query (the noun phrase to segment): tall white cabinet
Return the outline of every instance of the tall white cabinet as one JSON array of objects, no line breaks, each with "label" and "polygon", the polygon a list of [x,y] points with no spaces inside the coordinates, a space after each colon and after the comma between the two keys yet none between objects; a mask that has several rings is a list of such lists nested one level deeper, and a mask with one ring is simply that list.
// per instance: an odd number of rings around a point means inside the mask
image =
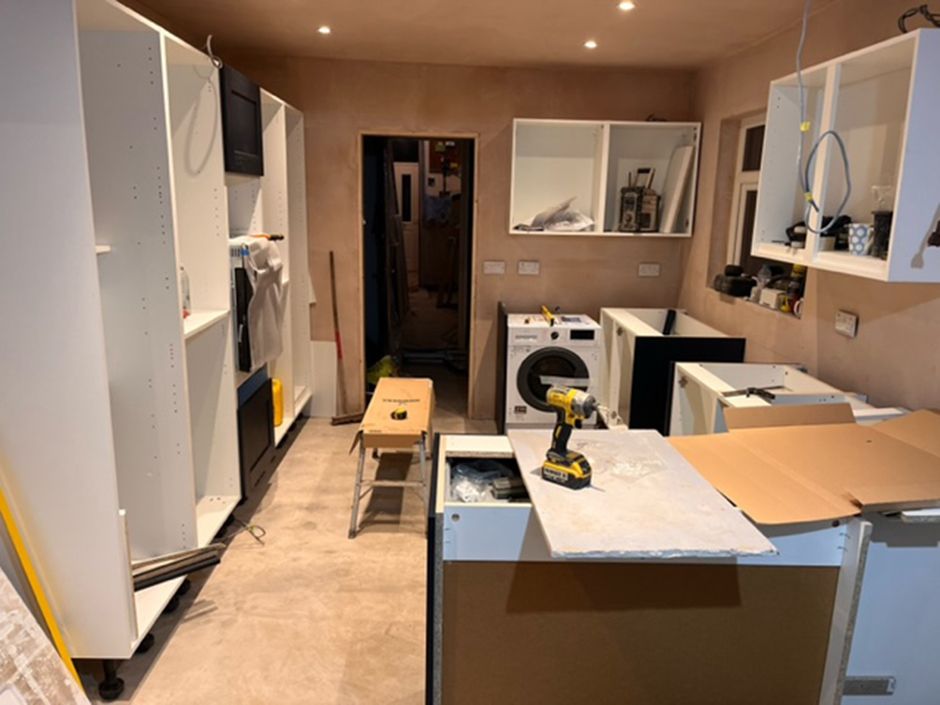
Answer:
[{"label": "tall white cabinet", "polygon": [[[235,416],[225,194],[216,69],[205,55],[113,7],[97,3],[79,4],[79,46],[87,147],[96,243],[109,249],[98,257],[118,479],[122,507],[126,511],[133,559],[207,545],[240,498]],[[181,269],[189,276],[193,314],[183,319],[180,285]]]},{"label": "tall white cabinet", "polygon": [[[135,593],[132,578],[132,561],[210,544],[240,499],[233,320],[231,299],[229,195],[224,172],[218,72],[207,56],[111,0],[78,0],[74,3],[43,1],[19,3],[0,25],[0,90],[18,99],[0,102],[0,144],[13,169],[0,169],[0,243],[16,262],[0,280],[0,297],[10,303],[2,331],[4,404],[0,404],[0,483],[11,502],[73,658],[123,659],[131,656],[183,582],[182,577]],[[293,246],[288,254],[292,287],[303,293],[289,304],[299,320],[307,312],[306,217],[304,205],[302,116],[279,101],[272,118],[284,148],[269,180],[282,179],[277,188],[263,189]],[[309,322],[293,331],[284,352],[291,413],[296,413],[296,386],[309,390],[309,361],[295,352],[309,337]],[[192,315],[182,318],[181,268],[188,274]]]},{"label": "tall white cabinet", "polygon": [[4,400],[0,405],[0,477],[70,650],[75,656],[129,656],[138,641],[138,620],[144,597],[138,603],[132,590],[127,532],[118,489],[104,332],[86,151],[74,9],[69,3],[18,3],[16,12],[5,13],[0,28],[0,90],[18,99],[0,101],[0,139],[6,164],[0,170],[0,241],[5,252],[15,253],[20,266],[10,266],[0,281],[0,301],[20,303],[8,307],[1,335],[4,363],[0,368]]},{"label": "tall white cabinet", "polygon": [[[285,236],[277,243],[283,263],[286,297],[282,330],[283,351],[279,357],[268,364],[268,374],[282,381],[284,411],[282,423],[275,427],[275,443],[279,445],[296,419],[307,412],[312,393],[309,308],[312,296],[308,265],[304,130],[302,113],[276,96],[261,89],[264,176],[259,177],[231,173],[226,175],[230,231],[233,236],[265,234]],[[259,365],[253,371],[237,373],[236,380],[239,385],[258,369]]]}]

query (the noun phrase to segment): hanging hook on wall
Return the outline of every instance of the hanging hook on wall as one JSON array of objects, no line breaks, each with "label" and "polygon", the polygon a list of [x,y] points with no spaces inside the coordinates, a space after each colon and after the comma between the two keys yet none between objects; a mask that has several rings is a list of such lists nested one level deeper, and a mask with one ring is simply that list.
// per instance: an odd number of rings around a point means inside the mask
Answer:
[{"label": "hanging hook on wall", "polygon": [[212,63],[217,69],[221,69],[223,66],[223,61],[217,56],[213,53],[211,44],[214,35],[208,34],[205,46],[205,50],[209,57]]}]

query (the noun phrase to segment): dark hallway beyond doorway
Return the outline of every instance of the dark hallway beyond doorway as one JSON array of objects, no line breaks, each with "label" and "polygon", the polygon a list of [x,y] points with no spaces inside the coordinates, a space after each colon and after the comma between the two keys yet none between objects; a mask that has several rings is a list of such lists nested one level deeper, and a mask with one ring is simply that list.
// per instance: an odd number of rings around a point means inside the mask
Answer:
[{"label": "dark hallway beyond doorway", "polygon": [[[365,266],[364,270],[367,394],[380,375],[418,376],[417,370],[435,366],[444,367],[467,382],[472,269],[474,143],[471,139],[368,137],[363,138],[363,201]],[[466,413],[466,389],[463,396]]]}]

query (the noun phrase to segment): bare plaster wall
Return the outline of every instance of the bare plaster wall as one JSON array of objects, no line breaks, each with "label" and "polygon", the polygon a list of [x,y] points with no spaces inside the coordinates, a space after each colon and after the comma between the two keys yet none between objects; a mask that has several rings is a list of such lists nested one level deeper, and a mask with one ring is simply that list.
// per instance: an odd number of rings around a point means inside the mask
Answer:
[{"label": "bare plaster wall", "polygon": [[[332,340],[327,261],[331,248],[337,257],[341,328],[347,352],[345,366],[349,410],[361,405],[361,229],[359,221],[359,143],[362,132],[475,136],[479,143],[471,370],[471,415],[485,419],[494,415],[496,358],[494,321],[497,301],[504,300],[513,307],[534,309],[542,302],[596,315],[601,306],[683,306],[705,321],[733,334],[746,335],[751,360],[802,362],[823,379],[843,388],[869,393],[875,403],[915,407],[940,405],[936,347],[940,341],[940,286],[883,284],[837,274],[809,272],[805,314],[801,321],[723,297],[708,288],[709,273],[721,264],[721,244],[726,237],[731,189],[718,174],[722,124],[765,109],[769,80],[792,72],[798,28],[793,26],[744,52],[705,67],[694,76],[684,72],[648,70],[530,70],[337,61],[252,55],[228,58],[234,64],[305,112],[311,269],[319,299],[311,311],[314,340]],[[510,236],[507,231],[513,117],[644,119],[650,112],[671,119],[703,119],[704,129],[695,235],[690,243]],[[895,35],[897,16],[910,5],[909,0],[837,0],[813,16],[804,62],[811,64]],[[861,315],[859,338],[843,339],[833,330],[834,314],[841,307]],[[637,279],[635,266],[641,261],[659,261],[664,268],[660,279]],[[540,278],[515,275],[518,259],[539,259],[543,270]],[[507,274],[501,278],[482,275],[485,259],[506,260]]]},{"label": "bare plaster wall", "polygon": [[[328,252],[336,251],[339,313],[346,357],[347,410],[362,406],[361,224],[359,220],[360,176],[359,146],[361,133],[475,136],[478,141],[477,189],[470,372],[472,417],[492,419],[495,409],[496,349],[495,314],[501,299],[515,308],[537,309],[542,303],[596,316],[602,306],[672,306],[677,300],[680,281],[681,241],[508,235],[513,117],[642,120],[652,113],[673,120],[692,119],[693,78],[690,72],[653,70],[543,70],[457,67],[255,56],[226,57],[229,62],[305,113],[310,257],[318,304],[311,308],[313,339],[333,339],[328,280]],[[639,280],[636,266],[641,262],[661,262],[662,277]],[[517,276],[516,264],[519,259],[540,260],[541,276]],[[483,276],[483,260],[506,260],[506,276]]]}]

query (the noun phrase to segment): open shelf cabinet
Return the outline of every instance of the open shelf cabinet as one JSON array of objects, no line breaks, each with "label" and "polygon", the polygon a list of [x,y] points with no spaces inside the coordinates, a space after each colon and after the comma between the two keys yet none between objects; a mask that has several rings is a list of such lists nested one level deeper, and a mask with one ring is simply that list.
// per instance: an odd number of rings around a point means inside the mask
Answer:
[{"label": "open shelf cabinet", "polygon": [[[893,201],[880,207],[894,213],[886,258],[834,249],[834,238],[809,233],[804,246],[791,247],[785,232],[791,225],[807,218],[807,209],[795,158],[801,140],[798,85],[796,74],[771,82],[752,255],[888,282],[940,282],[940,248],[928,246],[930,235],[940,227],[940,200],[935,187],[940,140],[934,127],[940,100],[934,78],[940,67],[940,30],[917,30],[803,71],[810,133],[804,139],[806,153],[821,133],[834,129],[845,143],[852,189],[844,212],[855,222],[872,224],[877,206],[872,187],[887,187]],[[847,190],[847,177],[836,141],[828,138],[820,146],[810,182],[823,214],[811,212],[807,221],[814,232],[823,228],[822,217],[834,215]]]},{"label": "open shelf cabinet", "polygon": [[[516,119],[514,125],[511,204],[509,231],[514,234],[553,236],[656,237],[689,238],[692,232],[696,186],[700,127],[699,123],[581,121],[569,120]],[[655,169],[652,187],[660,196],[660,227],[657,232],[619,232],[621,189],[627,185],[628,175],[643,167]],[[573,198],[572,207],[594,220],[594,227],[587,231],[530,231],[519,227],[530,223],[537,214]]]},{"label": "open shelf cabinet", "polygon": [[[283,421],[274,428],[275,444],[279,444],[299,416],[305,414],[311,397],[310,325],[309,319],[310,285],[308,266],[304,131],[303,114],[274,95],[262,89],[261,96],[264,175],[260,177],[229,173],[225,176],[229,195],[228,205],[231,237],[261,233],[283,235],[284,239],[276,243],[284,266],[282,278],[284,285],[284,322],[282,328],[282,352],[276,359],[267,363],[269,376],[280,380],[283,388]],[[240,372],[236,375],[236,384],[244,382],[252,373]]]},{"label": "open shelf cabinet", "polygon": [[[240,498],[236,434],[226,195],[222,152],[218,73],[207,56],[112,0],[77,0],[53,5],[22,3],[13,23],[0,23],[0,47],[35,47],[36,57],[17,61],[0,49],[5,75],[28,100],[31,118],[18,137],[29,145],[29,156],[9,155],[28,167],[19,177],[47,202],[38,204],[3,185],[0,211],[13,214],[16,231],[26,230],[16,213],[33,219],[37,251],[28,254],[53,279],[45,303],[32,307],[32,330],[48,331],[49,342],[18,332],[28,350],[8,349],[13,369],[44,386],[35,391],[43,403],[19,408],[24,419],[42,431],[21,454],[13,445],[0,450],[5,459],[2,478],[20,515],[33,517],[25,533],[38,554],[42,578],[72,657],[128,659],[180,586],[182,578],[134,592],[131,562],[208,544]],[[193,315],[183,319],[180,267],[189,275]],[[62,446],[64,458],[36,449],[42,446]],[[37,79],[36,66],[56,67]],[[67,221],[58,225],[54,212],[63,213]],[[22,394],[13,383],[6,390]]]}]

